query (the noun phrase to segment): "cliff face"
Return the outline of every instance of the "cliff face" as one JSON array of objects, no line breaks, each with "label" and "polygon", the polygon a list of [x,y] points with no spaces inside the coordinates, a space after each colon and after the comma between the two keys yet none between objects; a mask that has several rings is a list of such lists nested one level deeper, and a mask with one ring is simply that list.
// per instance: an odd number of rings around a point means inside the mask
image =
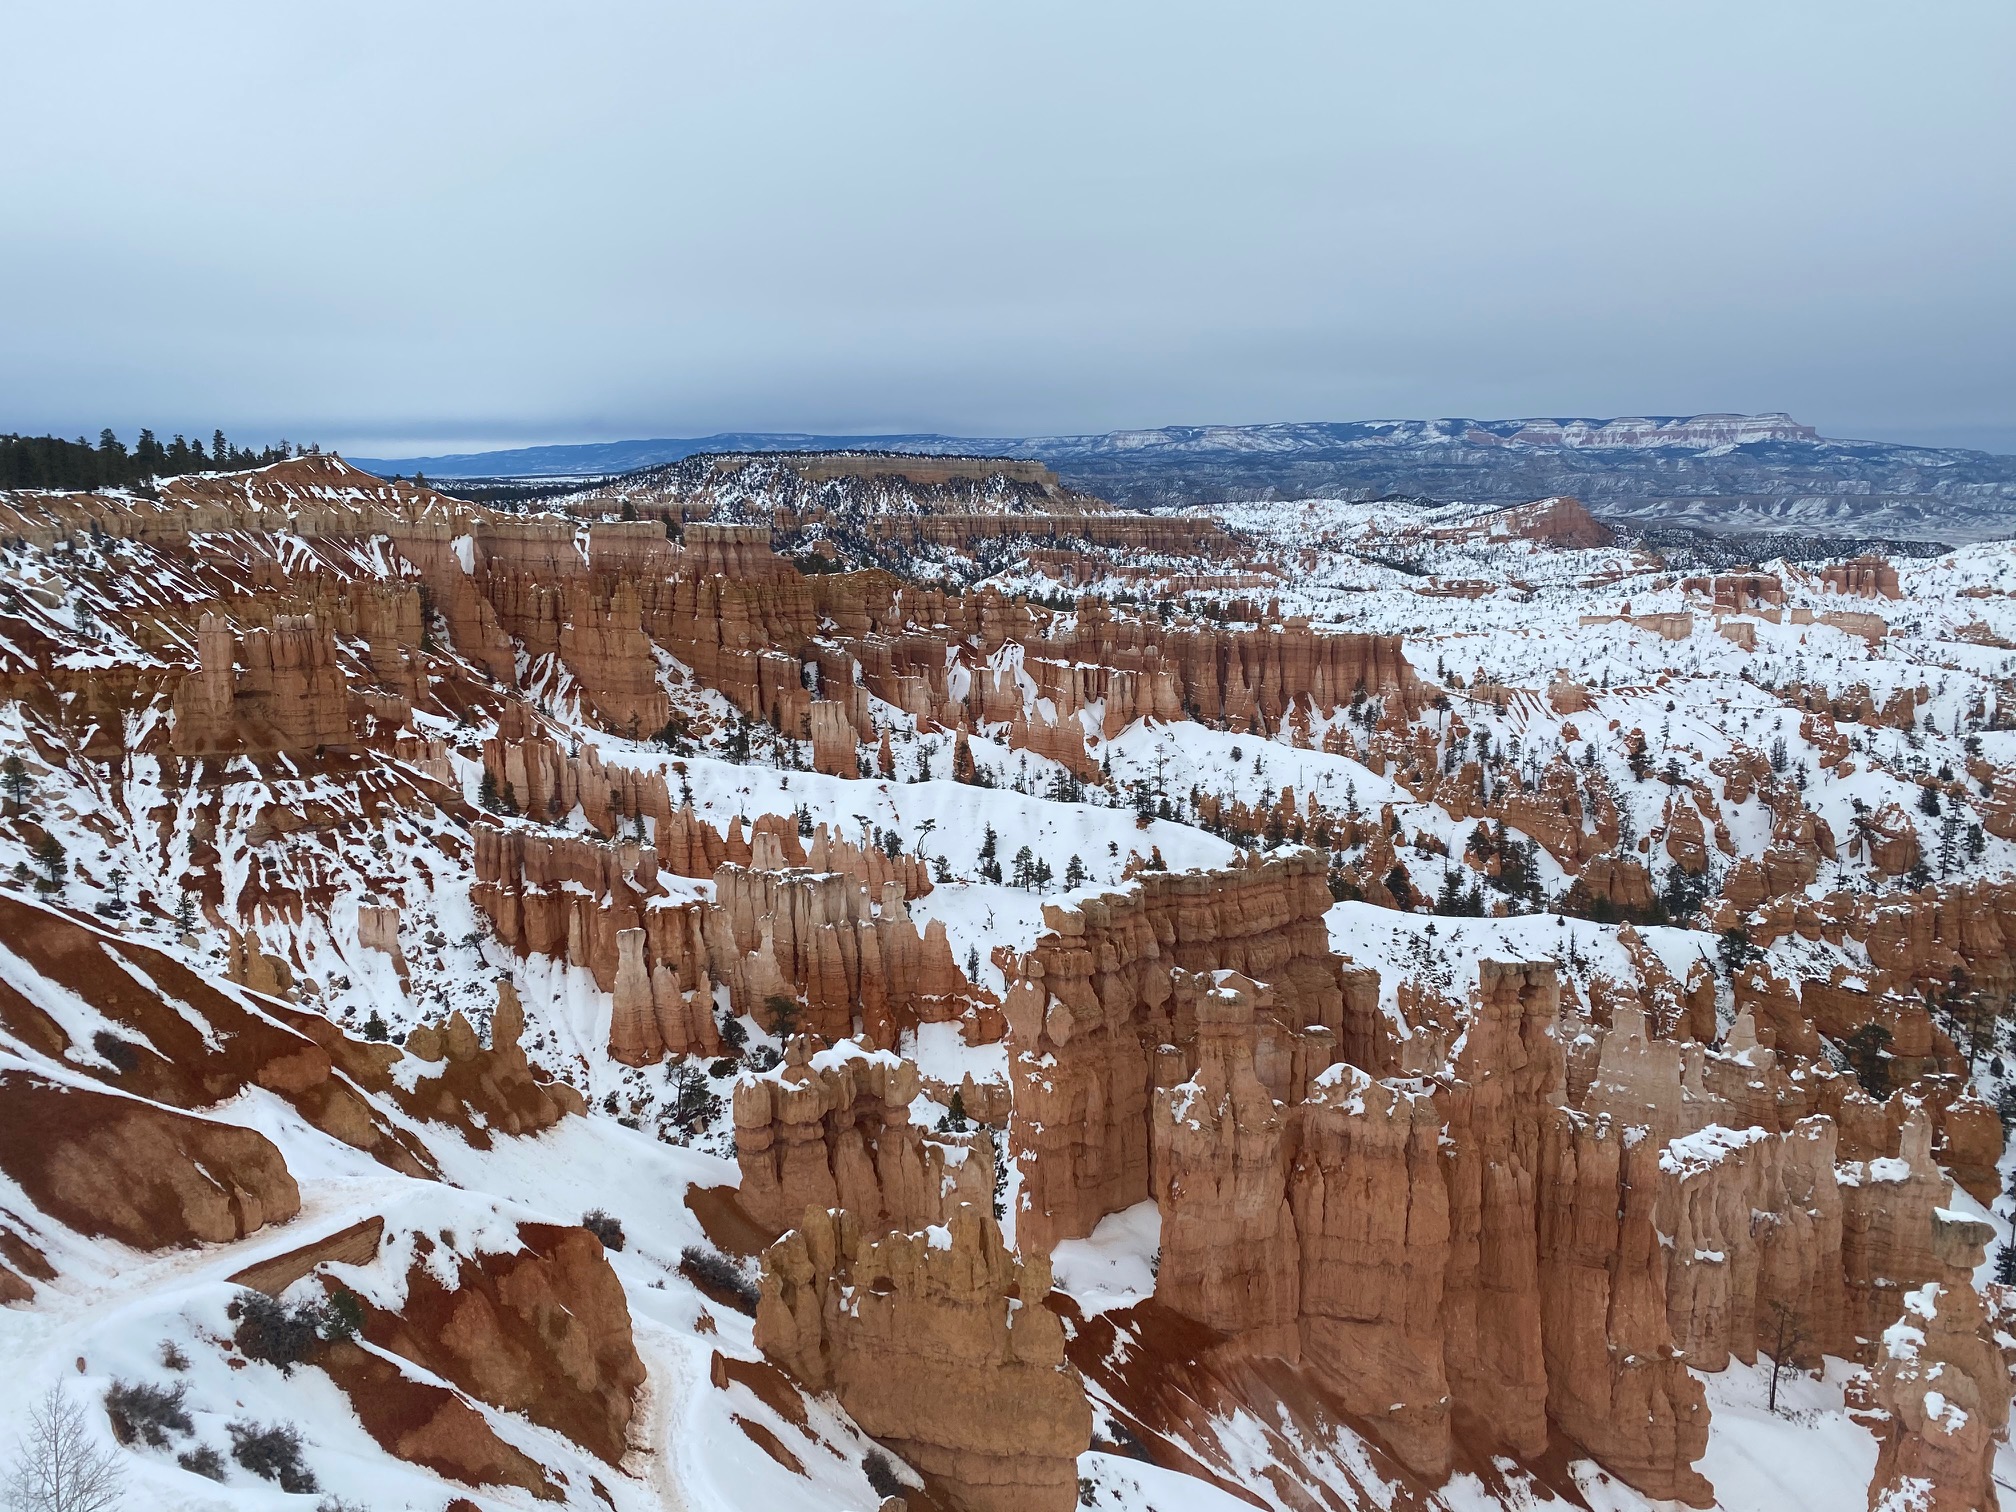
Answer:
[{"label": "cliff face", "polygon": [[1443,1348],[1442,1298],[1449,1259],[1450,1203],[1439,1144],[1441,1123],[1432,1096],[1341,1065],[1326,1070],[1296,1110],[1299,1139],[1288,1179],[1288,1195],[1299,1246],[1299,1328],[1303,1362],[1352,1412],[1377,1425],[1385,1443],[1409,1468],[1433,1478],[1446,1474],[1451,1464],[1450,1392]]},{"label": "cliff face", "polygon": [[[1150,1048],[1195,1037],[1195,1023],[1183,1024],[1173,974],[1230,970],[1273,987],[1267,1042],[1254,1064],[1273,1067],[1278,1091],[1286,1095],[1300,1056],[1304,1080],[1336,1059],[1338,1046],[1375,1038],[1362,990],[1347,994],[1348,970],[1330,951],[1322,917],[1330,902],[1320,856],[1303,853],[1215,873],[1145,874],[1124,894],[1107,895],[1070,909],[1045,907],[1046,931],[1032,951],[1012,961],[1006,1002],[1014,1108],[1008,1137],[1024,1181],[1017,1235],[1024,1246],[1045,1250],[1058,1239],[1088,1234],[1099,1218],[1149,1196]],[[1328,1033],[1319,1064],[1310,1065],[1311,1030]]]},{"label": "cliff face", "polygon": [[[1213,1355],[1288,1361],[1370,1426],[1397,1460],[1434,1480],[1447,1475],[1459,1452],[1458,1430],[1521,1456],[1539,1456],[1558,1431],[1645,1495],[1706,1507],[1715,1493],[1694,1465],[1708,1447],[1709,1413],[1695,1370],[1783,1350],[1870,1356],[1900,1288],[1956,1277],[1934,1255],[1949,1182],[1930,1161],[1931,1118],[1919,1111],[1903,1122],[1900,1156],[1836,1166],[1836,1123],[1813,1105],[1841,1094],[1787,1077],[1744,1017],[1723,1049],[1653,1037],[1643,1007],[1619,1003],[1608,1029],[1582,1030],[1564,1010],[1553,966],[1481,962],[1475,994],[1455,1012],[1453,1052],[1422,1084],[1332,1062],[1330,1026],[1286,1027],[1297,1015],[1266,984],[1229,970],[1194,976],[1150,948],[1153,893],[1146,891],[1051,918],[1052,931],[1017,968],[1008,1004],[1016,1097],[1011,1133],[1024,1164],[1022,1232],[1071,1234],[1137,1199],[1139,1170],[1163,1217],[1155,1303],[1212,1331]],[[1573,1034],[1587,1067],[1572,1078],[1562,1040]],[[1202,924],[1172,932],[1195,950],[1213,934]],[[1078,1173],[1061,1185],[1045,1165]]]},{"label": "cliff face", "polygon": [[1062,1324],[1042,1303],[1051,1288],[1047,1262],[1035,1254],[1018,1261],[1005,1249],[994,1221],[969,1205],[956,1209],[943,1227],[877,1237],[846,1212],[809,1211],[801,1226],[765,1252],[756,1327],[757,1345],[813,1390],[831,1390],[861,1427],[931,1479],[960,1512],[1067,1512],[1078,1504],[1077,1457],[1091,1442],[1091,1411],[1078,1376],[1066,1362]]},{"label": "cliff face", "polygon": [[255,1130],[210,1122],[134,1100],[65,1086],[10,1071],[0,1074],[0,1101],[8,1134],[0,1138],[0,1167],[44,1213],[82,1234],[115,1238],[140,1250],[238,1240],[270,1223],[285,1223],[300,1211],[300,1192],[278,1148]]},{"label": "cliff face", "polygon": [[351,743],[348,683],[339,668],[330,630],[310,615],[280,615],[238,637],[220,615],[204,614],[197,628],[198,667],[175,688],[173,748],[178,755],[217,756],[239,753],[305,755],[329,746],[344,747]]},{"label": "cliff face", "polygon": [[863,1229],[913,1231],[944,1222],[964,1203],[985,1211],[992,1202],[995,1148],[985,1134],[929,1134],[909,1121],[909,1108],[921,1092],[917,1066],[886,1051],[865,1052],[850,1044],[817,1054],[801,1036],[788,1045],[783,1064],[773,1073],[743,1078],[734,1096],[735,1145],[742,1208],[774,1234],[798,1224],[809,1210],[846,1209]]},{"label": "cliff face", "polygon": [[1886,1330],[1872,1383],[1865,1389],[1865,1420],[1879,1436],[1880,1451],[1867,1502],[1871,1512],[1923,1507],[1928,1512],[1958,1512],[1997,1504],[1993,1467],[1997,1440],[2006,1434],[2010,1410],[2009,1374],[1991,1331],[1980,1295],[1965,1281],[1927,1284],[1903,1294],[1903,1315]]},{"label": "cliff face", "polygon": [[520,1225],[516,1251],[454,1259],[451,1283],[421,1254],[406,1279],[406,1300],[396,1313],[373,1313],[364,1334],[373,1343],[422,1367],[478,1399],[554,1429],[614,1465],[627,1454],[628,1429],[645,1372],[632,1340],[629,1308],[599,1242],[586,1229],[538,1224]]}]

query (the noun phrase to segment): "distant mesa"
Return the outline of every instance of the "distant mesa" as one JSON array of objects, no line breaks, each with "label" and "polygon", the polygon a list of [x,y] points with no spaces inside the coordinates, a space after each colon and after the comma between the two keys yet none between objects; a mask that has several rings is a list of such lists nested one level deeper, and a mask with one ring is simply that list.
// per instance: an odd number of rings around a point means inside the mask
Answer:
[{"label": "distant mesa", "polygon": [[401,459],[361,459],[359,465],[385,476],[422,472],[435,479],[608,479],[706,454],[960,455],[1043,465],[1068,489],[1134,509],[1190,506],[1245,499],[1377,499],[1393,495],[1497,504],[1572,495],[1606,520],[1734,531],[1797,531],[1951,541],[2007,535],[2016,505],[2016,459],[1977,451],[1828,438],[1784,412],[1679,416],[1470,418],[1168,427],[1089,434],[1010,438],[907,434],[843,437],[790,433],[732,433],[692,439],[640,440]]}]

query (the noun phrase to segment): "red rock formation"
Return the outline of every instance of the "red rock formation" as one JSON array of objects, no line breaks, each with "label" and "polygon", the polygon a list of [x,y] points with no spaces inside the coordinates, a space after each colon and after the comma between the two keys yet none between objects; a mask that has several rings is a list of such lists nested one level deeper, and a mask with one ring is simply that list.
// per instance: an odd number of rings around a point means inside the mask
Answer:
[{"label": "red rock formation", "polygon": [[745,1077],[736,1087],[734,1105],[736,1155],[741,1174],[740,1202],[750,1216],[776,1234],[798,1223],[810,1209],[846,1208],[865,1229],[913,1231],[940,1222],[963,1201],[984,1209],[992,1202],[994,1157],[991,1139],[980,1135],[930,1135],[909,1121],[909,1107],[921,1091],[916,1065],[885,1051],[866,1051],[851,1041],[819,1053],[801,1036],[787,1043],[784,1064],[771,1074]]},{"label": "red rock formation", "polygon": [[[1156,1297],[1180,1313],[1241,1338],[1243,1348],[1294,1355],[1298,1341],[1300,1252],[1286,1192],[1282,1142],[1285,1122],[1254,1068],[1255,996],[1251,983],[1235,981],[1195,994],[1194,1073],[1178,1084],[1156,1087],[1151,1125],[1154,1194],[1163,1215]],[[1157,1052],[1158,1074],[1166,1054]]]},{"label": "red rock formation", "polygon": [[933,920],[920,933],[904,906],[902,881],[885,879],[878,905],[859,882],[845,873],[762,872],[726,865],[715,875],[717,906],[706,914],[705,929],[713,972],[729,989],[732,1005],[769,1026],[776,1016],[773,998],[804,1004],[803,1026],[834,1042],[855,1033],[857,1023],[875,1046],[892,1047],[901,1029],[922,1021],[945,1021],[965,1015],[977,998],[953,959],[943,921]]},{"label": "red rock formation", "polygon": [[1897,599],[1902,596],[1896,569],[1887,559],[1876,555],[1866,555],[1828,566],[1821,573],[1822,586],[1826,591],[1865,597]]},{"label": "red rock formation", "polygon": [[[1991,1332],[1980,1294],[1967,1282],[1927,1284],[1903,1294],[1902,1316],[1885,1331],[1867,1400],[1876,1411],[1862,1415],[1878,1433],[1880,1449],[1867,1503],[1872,1512],[1969,1512],[1998,1505],[1993,1469],[1997,1439],[2006,1433],[2010,1411],[2009,1373]],[[1976,1254],[1983,1239],[1969,1235]]]},{"label": "red rock formation", "polygon": [[[323,747],[347,747],[351,740],[348,689],[329,630],[310,616],[280,614],[246,631],[241,642],[223,617],[206,612],[198,628],[198,667],[175,688],[173,746],[177,755],[214,756],[238,753],[308,755]],[[236,668],[242,650],[243,671]]]},{"label": "red rock formation", "polygon": [[1772,608],[1782,609],[1787,601],[1783,581],[1772,573],[1744,572],[1691,577],[1681,581],[1680,588],[1683,593],[1708,599],[1715,609],[1731,612],[1742,612]]},{"label": "red rock formation", "polygon": [[23,1072],[0,1072],[0,1168],[43,1213],[83,1235],[112,1237],[141,1251],[238,1240],[271,1223],[285,1223],[300,1211],[300,1192],[278,1148],[252,1129],[201,1119],[138,1100],[59,1084]]},{"label": "red rock formation", "polygon": [[1300,1253],[1300,1333],[1304,1365],[1377,1431],[1390,1449],[1412,1469],[1439,1481],[1450,1470],[1452,1450],[1441,1303],[1449,1239],[1449,1201],[1438,1148],[1440,1122],[1431,1096],[1373,1080],[1353,1067],[1335,1066],[1318,1079],[1307,1100],[1296,1108],[1300,1138],[1287,1184]]},{"label": "red rock formation", "polygon": [[[555,1430],[613,1465],[621,1462],[628,1449],[628,1429],[645,1372],[633,1344],[628,1304],[599,1241],[584,1228],[529,1223],[518,1226],[519,1249],[430,1263],[431,1242],[421,1234],[418,1254],[405,1279],[405,1300],[395,1313],[368,1306],[363,1334],[372,1344],[422,1367],[478,1399]],[[442,1281],[443,1268],[453,1273],[453,1284]]]},{"label": "red rock formation", "polygon": [[1834,1176],[1835,1130],[1829,1119],[1806,1118],[1781,1137],[1757,1128],[1710,1127],[1670,1143],[1659,1154],[1655,1222],[1670,1242],[1664,1304],[1673,1341],[1697,1370],[1724,1370],[1732,1355],[1747,1363],[1776,1348],[1782,1314],[1786,1337],[1804,1341],[1800,1353],[1807,1359],[1853,1349],[1847,1323],[1842,1251],[1842,1201]]},{"label": "red rock formation", "polygon": [[877,1236],[847,1214],[816,1211],[765,1253],[755,1335],[758,1346],[813,1391],[831,1390],[860,1427],[926,1475],[958,1512],[1068,1512],[1077,1505],[1077,1457],[1091,1442],[1091,1412],[1077,1374],[1066,1362],[1062,1324],[1042,1303],[1051,1288],[1047,1258],[1026,1249],[1020,1262],[1009,1254],[991,1217],[962,1205],[942,1228]]},{"label": "red rock formation", "polygon": [[1448,1364],[1453,1402],[1475,1413],[1518,1454],[1538,1454],[1545,1446],[1547,1386],[1541,1330],[1536,1188],[1540,1180],[1542,1131],[1562,1093],[1565,1071],[1561,1046],[1552,1031],[1560,1006],[1553,969],[1480,960],[1477,1001],[1449,1082],[1436,1097],[1448,1140],[1451,1247],[1445,1278],[1445,1337],[1464,1341],[1464,1347]]},{"label": "red rock formation", "polygon": [[[1544,1354],[1544,1400],[1547,1415],[1609,1469],[1648,1496],[1708,1506],[1715,1500],[1708,1483],[1691,1465],[1708,1449],[1708,1414],[1703,1391],[1673,1343],[1666,1305],[1661,1237],[1653,1213],[1660,1153],[1641,1133],[1562,1112],[1549,1121],[1540,1145],[1539,1192],[1532,1195],[1538,1214],[1538,1298]],[[1464,1350],[1464,1334],[1452,1333],[1447,1348],[1459,1360]]]},{"label": "red rock formation", "polygon": [[1379,1033],[1358,1017],[1366,1008],[1362,991],[1348,999],[1356,1009],[1348,1025],[1345,965],[1330,952],[1323,917],[1331,903],[1321,854],[1300,852],[1218,872],[1142,874],[1128,889],[1068,907],[1045,905],[1046,932],[1028,954],[1010,960],[1007,1003],[1014,1108],[1009,1141],[1024,1174],[1017,1240],[1026,1249],[1047,1250],[1059,1238],[1088,1234],[1099,1218],[1149,1197],[1149,1049],[1175,1040],[1172,973],[1232,970],[1271,986],[1280,1031],[1293,1035],[1321,1026],[1347,1054],[1355,1045],[1374,1053]]},{"label": "red rock formation", "polygon": [[1903,1126],[1901,1156],[1843,1163],[1838,1171],[1843,1205],[1843,1266],[1845,1271],[1848,1327],[1860,1358],[1868,1359],[1897,1313],[1900,1293],[1931,1281],[1971,1285],[1971,1277],[1957,1273],[1950,1256],[1935,1244],[1940,1212],[1950,1200],[1951,1183],[1931,1159],[1931,1124],[1922,1112],[1914,1111]]},{"label": "red rock formation", "polygon": [[846,706],[836,702],[815,700],[810,707],[809,737],[812,744],[814,769],[830,775],[852,778],[860,776],[857,747],[858,737]]}]

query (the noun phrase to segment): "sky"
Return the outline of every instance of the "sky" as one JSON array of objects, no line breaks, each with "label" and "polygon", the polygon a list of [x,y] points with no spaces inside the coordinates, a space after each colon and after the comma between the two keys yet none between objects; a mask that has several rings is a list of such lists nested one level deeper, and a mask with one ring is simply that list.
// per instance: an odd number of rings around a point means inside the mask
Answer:
[{"label": "sky", "polygon": [[19,0],[8,8],[0,257],[0,432],[226,431],[381,456],[733,430],[1023,435],[1197,423],[1784,410],[1832,435],[2016,450],[2016,7],[2005,1],[1637,4],[1047,0],[817,0],[252,4]]}]

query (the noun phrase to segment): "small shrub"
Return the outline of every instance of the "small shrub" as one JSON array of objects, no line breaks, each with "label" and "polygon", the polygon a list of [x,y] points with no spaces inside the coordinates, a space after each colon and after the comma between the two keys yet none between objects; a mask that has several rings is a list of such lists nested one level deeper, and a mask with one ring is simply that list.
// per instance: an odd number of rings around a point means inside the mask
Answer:
[{"label": "small shrub", "polygon": [[278,1482],[282,1490],[292,1494],[311,1493],[318,1489],[316,1478],[302,1462],[302,1443],[298,1431],[289,1423],[263,1427],[245,1419],[227,1426],[233,1443],[232,1456],[240,1465],[265,1480]]},{"label": "small shrub", "polygon": [[622,1224],[618,1219],[600,1208],[584,1214],[581,1221],[583,1226],[596,1236],[606,1250],[618,1253],[624,1249],[626,1240]]},{"label": "small shrub", "polygon": [[304,1302],[291,1308],[262,1292],[243,1291],[233,1310],[239,1322],[235,1337],[239,1348],[251,1359],[278,1366],[285,1374],[311,1357],[319,1343],[344,1341],[353,1338],[364,1323],[361,1301],[345,1289],[327,1300]]},{"label": "small shrub", "polygon": [[106,1393],[105,1402],[114,1432],[120,1443],[130,1445],[138,1441],[155,1448],[167,1448],[171,1432],[186,1436],[194,1432],[194,1425],[183,1405],[187,1386],[179,1383],[171,1390],[146,1383],[117,1382]]},{"label": "small shrub", "polygon": [[140,1064],[139,1051],[128,1041],[102,1029],[93,1036],[93,1047],[97,1054],[112,1065],[120,1075],[129,1074]]},{"label": "small shrub", "polygon": [[225,1474],[225,1461],[218,1450],[208,1445],[200,1445],[180,1453],[177,1457],[177,1464],[186,1471],[219,1482],[223,1481]]},{"label": "small shrub", "polygon": [[715,1078],[723,1078],[734,1074],[737,1068],[737,1062],[731,1057],[721,1057],[709,1063],[708,1070],[708,1076]]},{"label": "small shrub", "polygon": [[680,1270],[702,1288],[743,1313],[753,1314],[760,1295],[759,1289],[734,1262],[717,1251],[699,1246],[689,1246],[682,1251]]},{"label": "small shrub", "polygon": [[160,1343],[159,1357],[163,1367],[176,1371],[186,1371],[190,1365],[189,1357],[173,1339],[165,1339]]},{"label": "small shrub", "polygon": [[748,1030],[745,1024],[733,1014],[724,1014],[719,1021],[719,1036],[722,1044],[731,1056],[739,1054],[748,1042]]},{"label": "small shrub", "polygon": [[317,1503],[315,1512],[368,1512],[361,1504],[350,1502],[334,1495],[324,1497]]},{"label": "small shrub", "polygon": [[346,1289],[338,1289],[321,1309],[320,1329],[323,1338],[330,1343],[351,1341],[362,1329],[364,1317],[361,1299]]},{"label": "small shrub", "polygon": [[286,1374],[311,1355],[319,1341],[315,1309],[308,1307],[289,1308],[280,1300],[255,1291],[245,1291],[235,1305],[239,1325],[234,1338],[246,1357],[277,1366]]},{"label": "small shrub", "polygon": [[909,1488],[896,1472],[891,1458],[881,1449],[872,1449],[864,1457],[862,1466],[864,1474],[874,1492],[880,1497],[886,1498],[905,1495]]}]

